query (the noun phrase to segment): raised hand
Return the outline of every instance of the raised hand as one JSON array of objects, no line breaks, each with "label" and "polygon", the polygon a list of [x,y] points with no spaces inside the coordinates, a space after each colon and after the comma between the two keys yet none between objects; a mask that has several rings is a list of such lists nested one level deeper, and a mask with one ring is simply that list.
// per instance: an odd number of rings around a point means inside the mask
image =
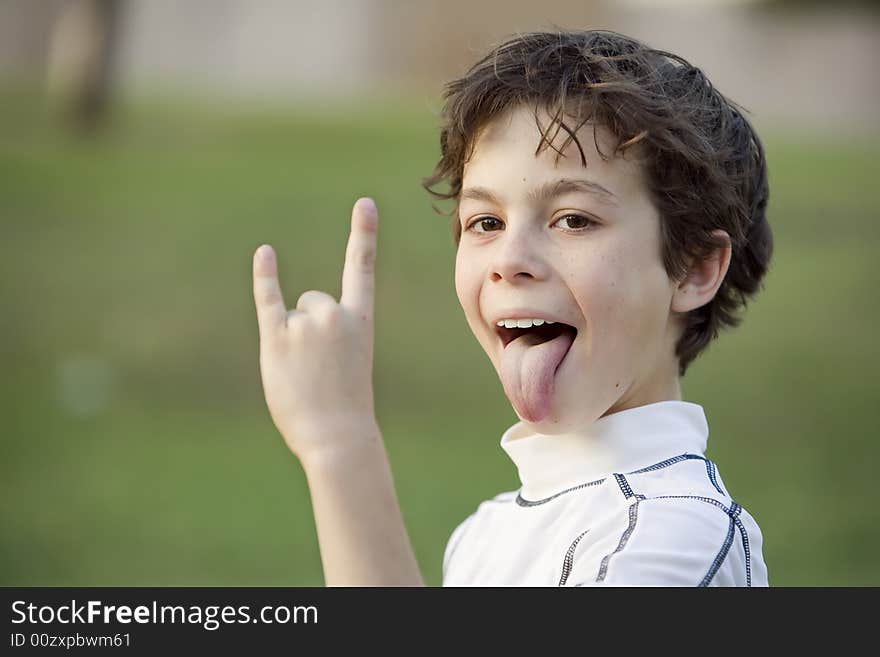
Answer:
[{"label": "raised hand", "polygon": [[290,449],[303,461],[315,455],[348,449],[351,443],[375,435],[376,424],[372,378],[374,332],[374,276],[379,212],[370,198],[360,198],[353,207],[350,234],[345,255],[340,303],[323,291],[309,290],[301,294],[294,310],[287,311],[279,282],[277,258],[271,246],[264,244],[255,251],[253,263],[254,294],[260,334],[260,368],[265,397],[273,421]]}]

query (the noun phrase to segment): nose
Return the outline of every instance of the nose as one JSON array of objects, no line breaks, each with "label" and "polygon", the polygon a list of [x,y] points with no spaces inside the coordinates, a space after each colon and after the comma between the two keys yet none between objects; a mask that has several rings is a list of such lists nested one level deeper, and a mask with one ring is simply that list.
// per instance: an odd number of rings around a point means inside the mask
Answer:
[{"label": "nose", "polygon": [[515,230],[506,229],[502,238],[496,240],[494,253],[490,265],[490,280],[494,282],[505,280],[511,283],[526,279],[543,278],[546,274],[546,265],[539,251],[538,241],[539,237],[527,230]]}]

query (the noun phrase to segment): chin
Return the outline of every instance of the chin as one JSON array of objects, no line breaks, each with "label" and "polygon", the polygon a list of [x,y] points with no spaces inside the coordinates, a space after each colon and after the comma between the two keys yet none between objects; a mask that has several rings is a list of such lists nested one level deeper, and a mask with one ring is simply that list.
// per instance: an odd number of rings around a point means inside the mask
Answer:
[{"label": "chin", "polygon": [[556,400],[550,413],[545,417],[539,421],[530,421],[521,417],[511,405],[512,408],[520,421],[537,433],[552,435],[573,432],[589,423],[583,416],[582,413],[577,413],[573,411],[567,412],[558,408],[558,400]]}]

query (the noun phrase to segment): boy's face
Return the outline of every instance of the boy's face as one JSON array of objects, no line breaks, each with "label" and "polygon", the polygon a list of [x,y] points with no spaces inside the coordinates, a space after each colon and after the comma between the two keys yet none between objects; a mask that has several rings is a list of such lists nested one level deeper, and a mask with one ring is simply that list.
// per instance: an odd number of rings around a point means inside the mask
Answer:
[{"label": "boy's face", "polygon": [[[669,278],[662,263],[659,216],[649,197],[641,169],[633,160],[616,157],[604,162],[594,144],[592,124],[587,124],[577,134],[588,165],[584,169],[576,143],[572,141],[555,164],[553,147],[534,156],[540,137],[532,109],[521,105],[490,123],[479,137],[471,160],[465,165],[458,217],[462,227],[455,268],[456,291],[470,327],[489,357],[520,420],[542,433],[559,433],[585,427],[606,413],[680,396],[674,345],[681,328],[670,306],[676,283]],[[578,329],[573,342],[565,335],[543,344],[524,336],[506,345],[496,324],[499,319],[550,318]],[[570,188],[552,196],[536,196],[532,190],[549,189],[560,179],[590,182],[609,193]],[[602,153],[612,154],[611,135],[603,128],[597,131]],[[567,133],[560,129],[553,145],[560,147]],[[541,124],[548,125],[551,118],[544,112]]]}]

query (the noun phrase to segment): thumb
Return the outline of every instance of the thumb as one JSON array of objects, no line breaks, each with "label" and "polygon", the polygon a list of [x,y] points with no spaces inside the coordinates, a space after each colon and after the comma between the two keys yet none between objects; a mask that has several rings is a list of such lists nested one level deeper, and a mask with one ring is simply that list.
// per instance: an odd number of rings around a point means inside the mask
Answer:
[{"label": "thumb", "polygon": [[372,199],[365,197],[360,199],[355,203],[352,213],[351,230],[345,256],[340,304],[355,312],[365,320],[372,320],[374,301],[374,278],[378,228],[378,213],[375,203]]}]

